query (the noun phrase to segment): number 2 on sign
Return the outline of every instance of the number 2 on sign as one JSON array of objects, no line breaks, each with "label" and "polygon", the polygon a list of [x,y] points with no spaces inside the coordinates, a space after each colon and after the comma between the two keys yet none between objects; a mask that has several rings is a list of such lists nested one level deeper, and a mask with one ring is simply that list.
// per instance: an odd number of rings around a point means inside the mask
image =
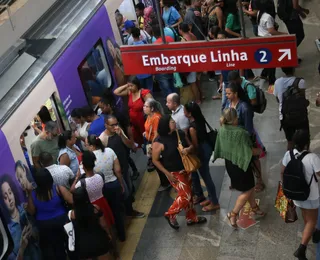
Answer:
[{"label": "number 2 on sign", "polygon": [[272,58],[272,54],[270,50],[266,48],[263,48],[256,50],[254,54],[254,57],[256,61],[260,64],[267,64],[271,62]]},{"label": "number 2 on sign", "polygon": [[267,54],[266,51],[262,50],[258,52],[260,53],[258,54],[262,54],[262,56],[260,60],[261,63],[265,63],[269,61],[266,59]]}]

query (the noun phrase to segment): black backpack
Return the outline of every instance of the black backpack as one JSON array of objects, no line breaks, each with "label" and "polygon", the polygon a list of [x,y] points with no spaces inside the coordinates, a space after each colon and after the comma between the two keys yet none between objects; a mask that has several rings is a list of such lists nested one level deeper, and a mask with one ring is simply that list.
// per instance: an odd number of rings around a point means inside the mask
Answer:
[{"label": "black backpack", "polygon": [[293,11],[293,7],[292,0],[278,0],[277,7],[277,14],[278,16],[281,20],[286,21],[290,19]]},{"label": "black backpack", "polygon": [[214,6],[208,10],[205,14],[205,15],[202,16],[202,20],[203,30],[203,32],[204,30],[206,37],[210,29],[213,24],[211,24],[209,17],[210,13],[217,7],[215,6]]},{"label": "black backpack", "polygon": [[298,125],[300,125],[304,123],[308,120],[308,112],[307,108],[309,104],[309,102],[305,97],[305,95],[302,95],[298,85],[301,79],[302,78],[296,78],[291,86],[283,93],[282,108],[281,112],[283,116],[283,124],[288,127],[294,127]]},{"label": "black backpack", "polygon": [[310,187],[314,177],[316,181],[318,181],[314,173],[309,183],[308,184],[305,177],[305,173],[304,166],[302,160],[309,152],[306,151],[304,152],[296,158],[292,150],[290,150],[290,155],[291,159],[285,168],[283,176],[283,191],[285,196],[289,199],[300,201],[304,201],[308,199],[310,192]]},{"label": "black backpack", "polygon": [[265,111],[267,104],[267,100],[265,97],[264,91],[258,86],[255,85],[251,82],[247,81],[244,87],[244,90],[247,95],[248,91],[247,93],[247,87],[250,85],[254,86],[256,90],[256,94],[257,104],[253,106],[252,107],[253,111],[257,113],[261,114]]}]

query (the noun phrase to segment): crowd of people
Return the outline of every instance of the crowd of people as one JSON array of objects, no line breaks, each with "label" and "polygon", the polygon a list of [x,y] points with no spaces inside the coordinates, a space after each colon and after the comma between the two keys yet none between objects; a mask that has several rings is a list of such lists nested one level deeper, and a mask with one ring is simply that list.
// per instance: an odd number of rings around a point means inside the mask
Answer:
[{"label": "crowd of people", "polygon": [[[240,192],[232,211],[227,214],[230,225],[236,229],[239,213],[246,203],[250,204],[252,217],[263,217],[267,214],[256,204],[255,193],[265,190],[260,160],[267,152],[254,126],[253,119],[260,101],[257,96],[260,90],[249,80],[255,77],[251,70],[239,71],[208,71],[209,81],[218,76],[218,95],[212,99],[221,99],[221,109],[220,128],[214,141],[208,132],[211,128],[199,107],[204,97],[200,87],[202,73],[197,72],[153,75],[147,74],[126,77],[126,84],[104,93],[98,103],[98,112],[90,106],[75,109],[70,113],[74,123],[70,130],[61,132],[56,121],[45,107],[40,110],[41,126],[33,126],[37,136],[31,145],[32,165],[28,161],[35,184],[23,177],[25,171],[22,164],[16,166],[17,178],[28,194],[27,213],[33,216],[39,232],[40,249],[43,259],[106,259],[120,259],[117,241],[126,241],[126,217],[144,218],[145,214],[133,208],[135,188],[133,182],[140,174],[131,155],[141,148],[148,159],[147,168],[148,172],[156,171],[160,181],[159,192],[165,192],[173,188],[177,191],[177,197],[164,215],[172,229],[179,229],[177,215],[185,209],[187,225],[197,225],[207,222],[206,218],[197,214],[193,206],[200,204],[203,212],[220,210],[219,198],[210,171],[209,164],[214,150],[214,159],[221,158],[225,160],[226,169],[231,181],[230,188]],[[177,5],[177,1],[161,0],[160,4],[166,42],[203,40],[207,38],[211,40],[241,37],[241,27],[236,1],[212,0],[184,0],[184,5]],[[309,103],[305,96],[305,80],[295,76],[295,68],[282,68],[285,76],[275,79],[275,68],[263,70],[260,77],[268,80],[274,95],[279,103],[279,119],[287,141],[287,151],[282,162],[282,176],[292,157],[290,157],[291,150],[296,158],[309,149],[310,137],[308,114]],[[301,209],[305,224],[301,244],[294,254],[298,259],[306,259],[306,248],[311,237],[315,243],[320,241],[320,233],[316,228],[319,204],[319,190],[316,176],[320,176],[320,158],[311,151],[301,159],[306,169],[306,180],[310,185],[310,195],[306,201],[293,201]],[[155,17],[154,9],[148,0],[148,7],[141,3],[136,5],[137,23],[125,19],[121,13],[116,13],[117,22],[124,35],[126,44],[135,45],[162,43],[159,24]],[[272,0],[252,0],[242,3],[243,12],[252,20],[254,34],[261,37],[281,34],[275,21],[275,8]],[[290,33],[298,33],[302,42],[304,35],[294,25],[309,12],[294,2],[292,16],[285,22]],[[166,100],[166,108],[154,98],[154,81],[159,84],[163,96]],[[2,180],[0,184],[3,198],[9,200],[10,181]],[[192,171],[186,171],[186,160],[191,157],[198,160],[198,166]],[[192,93],[191,101],[181,102],[184,86],[189,86]],[[74,235],[66,234],[64,227],[67,222],[72,223]],[[115,96],[120,96],[125,104],[121,107],[116,106]],[[201,176],[209,195],[206,199],[200,183]],[[19,214],[20,209],[15,207],[12,212]],[[26,250],[34,250],[30,242]],[[181,90],[177,85],[179,81],[183,82]],[[316,104],[320,104],[318,96]]]}]

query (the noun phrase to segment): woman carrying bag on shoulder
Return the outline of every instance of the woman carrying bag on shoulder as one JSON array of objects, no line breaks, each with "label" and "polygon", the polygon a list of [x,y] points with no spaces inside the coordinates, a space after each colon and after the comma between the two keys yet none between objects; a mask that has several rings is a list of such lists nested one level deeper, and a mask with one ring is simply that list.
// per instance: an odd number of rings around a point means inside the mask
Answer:
[{"label": "woman carrying bag on shoulder", "polygon": [[191,178],[191,173],[186,171],[184,167],[180,153],[178,149],[179,143],[179,137],[184,148],[181,152],[183,155],[188,154],[192,151],[192,147],[188,147],[183,130],[178,132],[178,136],[177,134],[175,121],[171,117],[170,115],[165,115],[160,118],[158,129],[158,136],[154,141],[152,147],[152,161],[157,168],[166,175],[171,184],[177,191],[178,195],[171,206],[165,214],[165,216],[170,226],[174,229],[179,229],[179,225],[176,219],[177,215],[184,209],[186,212],[186,217],[187,225],[200,224],[204,223],[207,221],[205,217],[198,217],[193,207],[192,196],[192,191],[191,187],[192,183]]},{"label": "woman carrying bag on shoulder", "polygon": [[[152,144],[155,139],[158,136],[157,132],[159,121],[163,114],[163,110],[160,103],[155,100],[152,98],[148,98],[145,102],[143,109],[145,114],[147,117],[145,124],[145,131],[143,134],[147,142],[146,148],[146,152],[148,157],[148,171],[150,171],[154,170],[154,166],[152,162]],[[171,187],[170,183],[164,174],[158,169],[156,169],[157,172],[159,176],[160,182],[160,186],[158,190],[158,191],[162,191],[166,190]]]},{"label": "woman carrying bag on shoulder", "polygon": [[110,260],[114,258],[109,253],[112,248],[111,239],[108,229],[107,223],[103,213],[98,206],[91,204],[88,194],[85,188],[79,187],[73,192],[74,208],[70,213],[70,220],[72,221],[73,227],[75,234],[75,250],[79,259],[87,259]]},{"label": "woman carrying bag on shoulder", "polygon": [[212,154],[213,148],[210,144],[209,136],[206,129],[206,121],[204,117],[198,104],[194,102],[190,102],[184,106],[184,112],[185,116],[189,119],[190,123],[190,127],[188,131],[189,137],[195,150],[197,155],[201,161],[201,165],[198,171],[192,173],[192,179],[194,188],[196,194],[203,194],[199,196],[204,198],[203,193],[198,174],[198,172],[201,176],[207,188],[209,198],[199,204],[203,207],[202,211],[206,212],[220,209],[219,202],[216,193],[216,189],[210,173],[209,162]]}]

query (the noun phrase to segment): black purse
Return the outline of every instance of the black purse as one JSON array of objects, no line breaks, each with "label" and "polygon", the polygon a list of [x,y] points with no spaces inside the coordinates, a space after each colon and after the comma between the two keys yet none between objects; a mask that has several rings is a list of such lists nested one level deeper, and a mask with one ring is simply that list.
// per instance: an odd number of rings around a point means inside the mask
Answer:
[{"label": "black purse", "polygon": [[205,119],[205,123],[209,130],[208,134],[207,132],[207,137],[208,141],[211,146],[214,152],[216,140],[218,132],[218,130],[217,129],[213,129]]}]

